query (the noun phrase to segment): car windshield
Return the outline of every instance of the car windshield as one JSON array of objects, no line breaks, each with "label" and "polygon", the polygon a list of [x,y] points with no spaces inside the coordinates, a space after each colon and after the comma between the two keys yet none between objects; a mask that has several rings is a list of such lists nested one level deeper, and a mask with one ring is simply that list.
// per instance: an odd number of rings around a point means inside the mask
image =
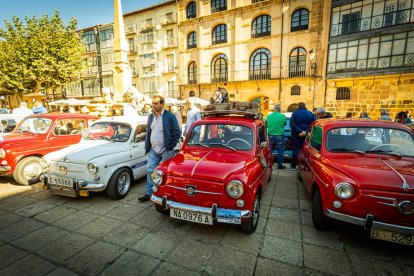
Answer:
[{"label": "car windshield", "polygon": [[16,120],[12,119],[0,119],[0,133],[9,133],[15,128],[17,123]]},{"label": "car windshield", "polygon": [[131,132],[131,126],[127,124],[123,123],[115,122],[95,122],[89,129],[85,135],[83,139],[90,140],[107,140],[117,142],[125,142],[129,139]]},{"label": "car windshield", "polygon": [[47,118],[33,117],[35,118],[26,118],[22,120],[18,127],[15,131],[22,133],[44,134],[48,133],[49,130],[52,124],[52,120]]},{"label": "car windshield", "polygon": [[215,147],[219,147],[226,148],[233,150],[250,150],[252,147],[254,139],[253,138],[253,130],[250,128],[245,126],[233,124],[202,124],[193,128],[191,132],[187,141],[187,145],[194,146]]},{"label": "car windshield", "polygon": [[380,154],[406,156],[414,156],[414,140],[411,134],[403,130],[390,128],[368,127],[348,127],[344,128],[335,128],[328,131],[327,134],[326,148],[332,152],[355,152],[365,154]]}]

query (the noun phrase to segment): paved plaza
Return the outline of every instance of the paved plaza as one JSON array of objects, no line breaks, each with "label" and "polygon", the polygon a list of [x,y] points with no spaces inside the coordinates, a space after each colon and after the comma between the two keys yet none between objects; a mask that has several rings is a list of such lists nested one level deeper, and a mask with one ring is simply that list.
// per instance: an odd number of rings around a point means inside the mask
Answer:
[{"label": "paved plaza", "polygon": [[124,275],[128,274],[143,275],[371,275],[414,275],[414,248],[370,239],[367,232],[349,225],[333,225],[330,230],[323,232],[316,231],[311,222],[311,203],[301,183],[297,181],[295,172],[275,169],[270,183],[261,202],[261,215],[258,228],[253,235],[242,234],[237,226],[225,225],[206,226],[171,219],[156,212],[151,202],[139,203],[136,198],[145,192],[145,179],[137,181],[126,198],[119,201],[110,200],[105,193],[94,194],[89,198],[69,198],[53,195],[41,189],[39,184],[28,187],[17,186],[8,178],[0,176],[0,275]]}]

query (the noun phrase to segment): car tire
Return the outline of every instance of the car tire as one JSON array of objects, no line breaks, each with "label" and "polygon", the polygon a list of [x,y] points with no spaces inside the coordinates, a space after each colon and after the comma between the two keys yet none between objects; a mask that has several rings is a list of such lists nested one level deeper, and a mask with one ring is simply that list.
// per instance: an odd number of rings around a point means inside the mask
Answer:
[{"label": "car tire", "polygon": [[158,212],[164,215],[169,215],[170,213],[170,209],[165,210],[158,204],[154,204],[154,206],[157,212]]},{"label": "car tire", "polygon": [[324,214],[321,198],[320,191],[316,190],[312,200],[312,221],[315,228],[319,230],[325,230],[327,227],[327,220]]},{"label": "car tire", "polygon": [[253,208],[251,217],[243,221],[242,220],[241,228],[242,232],[247,234],[251,234],[252,233],[256,230],[258,223],[260,211],[260,199],[259,192],[257,192],[255,196]]},{"label": "car tire", "polygon": [[41,158],[32,156],[33,157],[27,157],[23,159],[18,162],[15,169],[13,173],[13,177],[16,182],[21,185],[28,185],[33,184],[39,182],[41,174],[42,174],[42,167],[40,163],[40,159]]},{"label": "car tire", "polygon": [[121,199],[125,197],[128,193],[132,182],[132,178],[131,174],[129,170],[125,168],[120,168],[112,175],[109,181],[107,189],[107,194],[110,198],[115,199]]}]

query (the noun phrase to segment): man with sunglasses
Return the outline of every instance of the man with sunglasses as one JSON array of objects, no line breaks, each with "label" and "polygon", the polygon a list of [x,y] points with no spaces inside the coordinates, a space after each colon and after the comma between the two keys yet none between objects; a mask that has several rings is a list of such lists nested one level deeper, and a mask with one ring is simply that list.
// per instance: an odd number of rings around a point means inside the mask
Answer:
[{"label": "man with sunglasses", "polygon": [[145,141],[145,151],[148,155],[147,172],[147,192],[142,196],[137,199],[141,202],[149,201],[151,197],[153,185],[150,176],[153,170],[162,162],[174,156],[174,148],[178,142],[181,135],[181,131],[176,118],[172,113],[164,109],[165,101],[163,97],[158,95],[153,97],[152,102],[152,113],[149,115],[147,125],[147,133]]}]

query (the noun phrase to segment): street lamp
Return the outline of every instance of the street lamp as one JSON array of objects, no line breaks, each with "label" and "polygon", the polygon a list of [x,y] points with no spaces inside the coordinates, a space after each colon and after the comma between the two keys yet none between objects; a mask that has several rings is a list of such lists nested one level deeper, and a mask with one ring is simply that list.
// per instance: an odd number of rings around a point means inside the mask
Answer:
[{"label": "street lamp", "polygon": [[313,108],[315,108],[316,104],[316,93],[315,89],[316,79],[316,68],[317,70],[316,55],[314,49],[312,48],[309,52],[309,57],[311,65],[310,67],[311,71],[311,75],[313,78]]}]

